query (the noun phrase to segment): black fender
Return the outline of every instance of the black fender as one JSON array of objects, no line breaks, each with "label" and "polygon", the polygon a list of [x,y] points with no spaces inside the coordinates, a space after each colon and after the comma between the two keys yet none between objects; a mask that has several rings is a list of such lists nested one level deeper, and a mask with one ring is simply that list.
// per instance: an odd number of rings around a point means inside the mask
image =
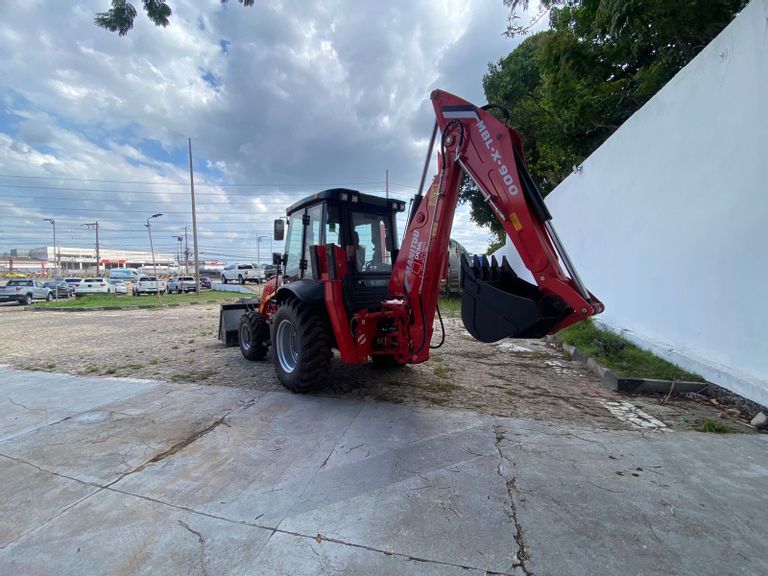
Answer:
[{"label": "black fender", "polygon": [[275,295],[278,302],[289,298],[294,297],[305,303],[312,304],[319,304],[324,303],[324,290],[323,283],[319,281],[310,279],[300,279],[282,285],[277,291]]}]

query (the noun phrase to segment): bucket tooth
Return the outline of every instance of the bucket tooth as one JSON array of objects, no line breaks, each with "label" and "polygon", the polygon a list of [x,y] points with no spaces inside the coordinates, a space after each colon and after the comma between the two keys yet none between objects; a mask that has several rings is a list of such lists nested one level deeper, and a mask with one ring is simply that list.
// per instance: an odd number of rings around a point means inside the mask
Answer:
[{"label": "bucket tooth", "polygon": [[548,334],[570,310],[561,299],[543,294],[538,287],[519,278],[504,256],[500,267],[495,257],[491,258],[490,265],[487,258],[474,256],[471,261],[462,256],[462,317],[465,327],[472,336],[483,342],[494,342],[506,337],[529,338],[537,338]]},{"label": "bucket tooth", "polygon": [[495,282],[500,279],[499,272],[499,266],[496,257],[492,255],[491,257],[490,274],[490,280]]}]

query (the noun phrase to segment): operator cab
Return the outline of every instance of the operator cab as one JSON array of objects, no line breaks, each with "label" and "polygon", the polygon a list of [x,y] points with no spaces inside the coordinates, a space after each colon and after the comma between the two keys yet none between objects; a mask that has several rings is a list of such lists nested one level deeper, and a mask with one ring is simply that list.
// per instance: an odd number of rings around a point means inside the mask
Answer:
[{"label": "operator cab", "polygon": [[[396,215],[405,210],[405,202],[375,196],[348,189],[335,188],[307,197],[287,209],[288,230],[285,239],[285,249],[281,259],[284,269],[284,281],[295,291],[300,291],[302,300],[319,302],[323,300],[323,289],[312,263],[311,247],[334,244],[344,249],[349,273],[345,283],[346,306],[353,312],[363,309],[376,310],[388,296],[388,284],[398,251]],[[282,240],[283,219],[275,221],[275,240]]]}]

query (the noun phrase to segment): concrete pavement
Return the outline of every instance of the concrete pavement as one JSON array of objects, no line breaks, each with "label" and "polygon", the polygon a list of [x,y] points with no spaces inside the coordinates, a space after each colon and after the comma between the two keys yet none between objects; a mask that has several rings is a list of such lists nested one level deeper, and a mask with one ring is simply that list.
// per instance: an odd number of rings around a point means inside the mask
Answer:
[{"label": "concrete pavement", "polygon": [[267,575],[374,574],[480,575],[485,574],[590,575],[639,574],[765,574],[768,555],[767,436],[656,431],[623,432],[570,428],[532,420],[496,418],[464,411],[420,409],[398,405],[220,387],[17,371],[0,366],[0,574],[263,574]]}]

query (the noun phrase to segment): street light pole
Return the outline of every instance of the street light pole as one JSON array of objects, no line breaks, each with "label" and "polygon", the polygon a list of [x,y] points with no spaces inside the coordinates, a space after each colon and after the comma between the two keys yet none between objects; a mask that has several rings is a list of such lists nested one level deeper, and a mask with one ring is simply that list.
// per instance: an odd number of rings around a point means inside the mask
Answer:
[{"label": "street light pole", "polygon": [[149,238],[150,242],[154,274],[156,285],[156,291],[158,299],[158,303],[160,300],[160,282],[157,273],[156,261],[155,256],[152,237],[150,220],[159,217],[163,215],[162,213],[157,213],[147,218],[146,222],[146,226],[148,229]]},{"label": "street light pole", "polygon": [[261,235],[257,237],[257,263],[260,267],[261,265],[260,252],[260,243],[262,238],[270,238],[270,236],[266,235]]},{"label": "street light pole", "polygon": [[54,279],[56,279],[58,275],[58,266],[56,250],[56,228],[55,219],[51,218],[46,218],[42,221],[46,221],[52,224],[53,228],[53,234],[54,266]]},{"label": "street light pole", "polygon": [[176,239],[178,243],[177,250],[178,274],[181,275],[182,271],[181,267],[182,265],[182,245],[183,237],[179,235],[173,235],[172,237]]}]

